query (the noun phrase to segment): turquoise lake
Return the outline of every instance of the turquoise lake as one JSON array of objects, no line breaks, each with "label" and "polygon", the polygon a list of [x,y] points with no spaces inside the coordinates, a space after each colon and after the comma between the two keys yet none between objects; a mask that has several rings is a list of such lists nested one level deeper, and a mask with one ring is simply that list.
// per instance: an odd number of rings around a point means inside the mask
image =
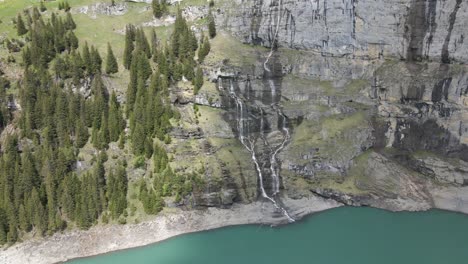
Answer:
[{"label": "turquoise lake", "polygon": [[309,216],[298,223],[274,228],[254,225],[229,227],[210,231],[184,235],[145,247],[121,251],[89,258],[75,260],[70,262],[76,264],[116,264],[120,263],[143,264],[226,264],[253,263],[282,264],[299,263],[322,264],[433,264],[468,263],[468,216],[460,214],[437,210],[414,213],[395,213],[369,208],[342,207]]}]

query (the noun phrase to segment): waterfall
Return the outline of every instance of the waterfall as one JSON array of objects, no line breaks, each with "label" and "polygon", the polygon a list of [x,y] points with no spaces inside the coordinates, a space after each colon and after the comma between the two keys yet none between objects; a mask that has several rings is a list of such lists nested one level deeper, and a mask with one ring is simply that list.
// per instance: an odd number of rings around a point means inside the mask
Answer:
[{"label": "waterfall", "polygon": [[267,64],[269,61],[272,55],[273,55],[275,42],[277,41],[277,38],[279,31],[281,19],[282,0],[279,0],[279,2],[278,9],[279,7],[278,13],[278,17],[275,34],[274,33],[273,40],[271,43],[271,50],[264,63],[264,69],[268,72],[270,72],[270,70],[267,66]]},{"label": "waterfall", "polygon": [[281,109],[279,107],[275,107],[278,114],[282,119],[281,125],[281,129],[283,134],[283,139],[281,143],[274,149],[273,153],[270,157],[270,169],[272,174],[273,182],[273,195],[275,195],[279,193],[280,182],[279,175],[279,169],[276,156],[279,152],[283,150],[287,142],[289,141],[290,137],[289,130],[287,127],[286,122],[287,120]]},{"label": "waterfall", "polygon": [[[280,211],[287,218],[290,223],[295,221],[289,214],[286,209],[281,206],[275,198],[275,197],[279,192],[280,185],[279,172],[277,161],[277,155],[285,146],[289,139],[289,131],[286,126],[286,117],[276,105],[273,106],[281,119],[281,128],[283,135],[283,139],[280,144],[271,150],[271,154],[269,158],[270,162],[270,166],[273,188],[273,195],[269,196],[265,189],[264,182],[264,177],[262,169],[258,160],[255,146],[256,144],[257,138],[247,133],[246,134],[244,123],[246,119],[245,113],[247,108],[244,101],[236,92],[232,79],[229,79],[229,95],[236,105],[236,110],[237,128],[240,142],[251,155],[251,158],[255,166],[259,182],[259,187],[262,197],[272,202],[275,208]],[[263,129],[264,125],[263,116],[263,109],[257,106],[261,113],[260,128],[260,136],[263,137]],[[268,142],[264,137],[263,139],[265,146],[270,147]],[[217,82],[222,86],[222,79]],[[219,90],[223,90],[221,86]]]}]

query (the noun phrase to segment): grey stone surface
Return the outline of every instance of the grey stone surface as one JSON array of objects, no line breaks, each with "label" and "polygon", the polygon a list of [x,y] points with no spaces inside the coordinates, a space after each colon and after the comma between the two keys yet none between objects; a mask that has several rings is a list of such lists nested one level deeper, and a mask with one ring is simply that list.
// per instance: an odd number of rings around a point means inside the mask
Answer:
[{"label": "grey stone surface", "polygon": [[403,0],[399,1],[371,0],[233,0],[221,7],[216,17],[219,25],[225,28],[244,42],[272,46],[279,20],[278,42],[279,46],[305,50],[312,50],[327,56],[361,58],[379,58],[389,56],[411,60],[427,59],[437,61],[451,61],[468,62],[468,42],[464,40],[468,33],[468,2],[460,0]]}]

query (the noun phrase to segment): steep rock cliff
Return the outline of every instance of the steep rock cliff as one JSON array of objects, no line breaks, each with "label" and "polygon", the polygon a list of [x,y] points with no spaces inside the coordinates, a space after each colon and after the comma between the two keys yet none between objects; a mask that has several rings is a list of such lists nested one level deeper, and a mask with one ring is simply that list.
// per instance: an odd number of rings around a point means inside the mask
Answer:
[{"label": "steep rock cliff", "polygon": [[[288,146],[279,154],[283,194],[296,198],[312,194],[332,198],[343,203],[355,205],[368,205],[397,210],[417,210],[435,207],[468,212],[466,195],[468,179],[468,69],[465,64],[468,60],[468,51],[464,37],[468,31],[468,3],[461,1],[404,0],[400,1],[338,0],[239,0],[217,2],[215,15],[218,26],[245,44],[267,47],[246,55],[232,43],[227,46],[234,50],[224,55],[222,63],[206,63],[213,80],[223,76],[219,69],[240,81],[241,91],[252,90],[256,95],[265,94],[271,77],[270,68],[275,68],[275,92],[281,95],[280,105],[289,122],[292,133]],[[229,112],[229,107],[221,101],[219,107]],[[275,119],[268,118],[270,127],[276,126]],[[263,170],[268,174],[268,162],[264,161]],[[246,177],[253,181],[252,169]],[[239,60],[239,53],[250,58]],[[235,126],[231,124],[233,133],[237,134]],[[275,137],[273,131],[265,137]],[[270,184],[266,176],[263,183]],[[270,47],[274,53],[270,58]]]},{"label": "steep rock cliff", "polygon": [[447,62],[452,61],[466,62],[468,58],[468,44],[465,40],[468,30],[468,3],[461,0],[403,0],[399,1],[369,0],[236,0],[219,9],[218,24],[222,25],[245,43],[260,44],[266,46],[272,46],[277,28],[279,29],[277,45],[294,49],[309,50],[318,52],[325,56],[360,58],[380,58],[389,56],[399,58],[418,61],[424,59]]}]

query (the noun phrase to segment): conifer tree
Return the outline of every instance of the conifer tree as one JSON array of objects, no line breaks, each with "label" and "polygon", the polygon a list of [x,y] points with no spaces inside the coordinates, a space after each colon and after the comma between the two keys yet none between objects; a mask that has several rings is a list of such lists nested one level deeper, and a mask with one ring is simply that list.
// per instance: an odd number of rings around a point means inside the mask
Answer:
[{"label": "conifer tree", "polygon": [[85,125],[85,121],[81,118],[76,120],[75,130],[76,136],[75,143],[77,148],[82,148],[87,143],[89,136],[88,128]]},{"label": "conifer tree", "polygon": [[127,89],[126,96],[127,99],[126,104],[126,110],[127,118],[133,109],[134,104],[136,100],[137,87],[138,83],[138,70],[137,59],[133,60],[130,69],[130,81]]},{"label": "conifer tree", "polygon": [[124,132],[123,129],[119,137],[119,149],[124,149],[125,145],[126,137]]},{"label": "conifer tree", "polygon": [[45,12],[47,9],[45,5],[44,6],[44,1],[41,1],[40,6],[40,10],[41,12]]},{"label": "conifer tree", "polygon": [[92,72],[92,63],[90,51],[88,45],[86,41],[83,47],[82,54],[82,58],[84,66],[84,67],[88,73],[88,74]]},{"label": "conifer tree", "polygon": [[107,149],[110,141],[109,142],[109,138],[108,119],[106,113],[102,113],[101,118],[101,125],[98,133],[99,141],[100,145],[96,148],[101,149]]},{"label": "conifer tree", "polygon": [[38,7],[34,7],[32,10],[32,18],[34,22],[38,21],[41,17],[41,15],[38,9],[36,8]]},{"label": "conifer tree", "polygon": [[28,216],[25,208],[23,204],[21,204],[19,210],[19,223],[21,230],[26,231],[24,232],[29,232],[31,228],[29,216]]},{"label": "conifer tree", "polygon": [[136,123],[135,128],[133,132],[132,139],[133,152],[137,155],[140,155],[144,153],[144,147],[146,140],[146,138],[144,128],[142,124],[138,123]]},{"label": "conifer tree", "polygon": [[83,73],[84,63],[80,53],[78,51],[77,53],[75,49],[72,49],[71,52],[71,62],[72,60],[71,67],[71,74],[73,81],[74,84],[77,85],[82,77],[83,77]]},{"label": "conifer tree", "polygon": [[109,134],[109,139],[112,143],[113,142],[118,140],[124,125],[124,121],[122,118],[120,108],[115,92],[113,91],[110,99],[109,106],[109,116],[108,120]]},{"label": "conifer tree", "polygon": [[158,38],[156,32],[153,27],[151,34],[151,50],[153,57],[153,61],[156,62],[157,62],[158,43]]},{"label": "conifer tree", "polygon": [[148,59],[144,53],[142,52],[138,52],[136,56],[137,66],[138,78],[144,81],[145,81],[151,76],[152,72],[151,66]]},{"label": "conifer tree", "polygon": [[138,28],[136,31],[136,37],[135,35],[136,41],[136,50],[144,52],[148,58],[151,58],[151,48],[149,44],[145,34],[142,28]]},{"label": "conifer tree", "polygon": [[208,22],[209,22],[208,26],[209,34],[210,38],[214,38],[216,35],[216,27],[213,15],[212,14],[211,9],[210,9],[208,17]]},{"label": "conifer tree", "polygon": [[117,61],[114,55],[110,44],[108,42],[107,51],[106,68],[105,70],[107,74],[111,74],[119,72],[118,71],[118,66]]},{"label": "conifer tree", "polygon": [[161,18],[163,14],[162,6],[161,5],[160,0],[152,0],[152,6],[153,14],[155,18]]},{"label": "conifer tree", "polygon": [[96,74],[101,72],[102,64],[102,60],[100,55],[97,49],[93,46],[91,48],[91,73]]},{"label": "conifer tree", "polygon": [[77,49],[79,44],[78,38],[76,36],[73,31],[69,31],[66,36],[66,47],[68,51],[70,51],[74,49]]},{"label": "conifer tree", "polygon": [[64,24],[66,29],[68,30],[72,30],[76,29],[76,25],[73,19],[71,14],[68,12],[67,11],[66,19]]},{"label": "conifer tree", "polygon": [[69,1],[65,1],[63,7],[63,8],[66,12],[70,11],[71,8],[68,2]]},{"label": "conifer tree", "polygon": [[134,37],[134,32],[132,31],[132,27],[131,25],[127,25],[126,30],[125,44],[124,53],[123,63],[125,68],[129,70],[132,63],[132,55],[134,48],[134,43],[133,45]]},{"label": "conifer tree", "polygon": [[21,36],[27,33],[29,31],[26,28],[23,20],[21,14],[18,14],[16,21],[17,34],[20,36]]},{"label": "conifer tree", "polygon": [[[205,58],[209,53],[211,49],[211,46],[208,37],[205,37],[205,38],[201,44],[198,52],[198,58],[199,62],[203,62],[203,61]],[[203,35],[202,36],[203,38]]]},{"label": "conifer tree", "polygon": [[164,14],[167,13],[168,10],[167,9],[168,7],[167,0],[160,0],[162,13]]},{"label": "conifer tree", "polygon": [[194,94],[197,94],[199,90],[203,85],[204,80],[203,79],[203,72],[201,68],[202,67],[198,67],[196,72],[195,77],[193,81],[195,87],[194,92]]},{"label": "conifer tree", "polygon": [[124,166],[119,165],[115,173],[112,170],[109,174],[109,182],[106,195],[109,201],[109,210],[112,218],[117,219],[124,211],[127,207],[127,201],[126,199],[128,182]]}]

